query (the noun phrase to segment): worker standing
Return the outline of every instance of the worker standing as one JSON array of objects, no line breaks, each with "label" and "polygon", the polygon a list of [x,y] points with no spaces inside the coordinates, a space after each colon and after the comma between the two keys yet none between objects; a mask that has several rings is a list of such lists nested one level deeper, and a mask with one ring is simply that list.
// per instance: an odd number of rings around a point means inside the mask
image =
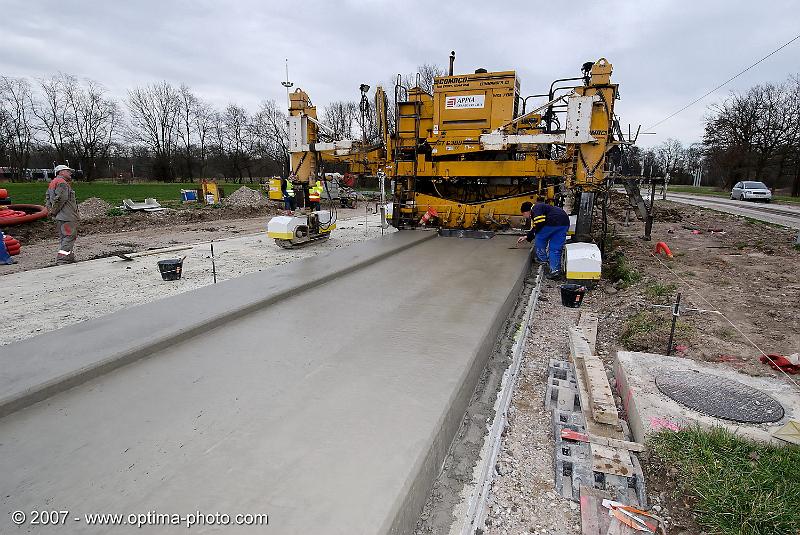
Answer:
[{"label": "worker standing", "polygon": [[534,205],[530,202],[524,202],[521,206],[521,212],[527,218],[532,218],[531,230],[525,236],[521,236],[516,243],[520,244],[526,240],[531,243],[535,238],[535,255],[538,262],[546,264],[549,262],[549,279],[555,280],[561,277],[561,259],[562,249],[565,243],[570,223],[569,217],[563,209],[539,201]]},{"label": "worker standing", "polygon": [[56,264],[74,263],[75,259],[73,250],[77,235],[79,215],[75,193],[71,186],[72,174],[74,170],[65,165],[58,165],[54,170],[55,176],[48,186],[46,197],[46,205],[49,215],[55,219],[60,240],[60,248],[57,253]]},{"label": "worker standing", "polygon": [[313,186],[309,188],[309,200],[312,211],[317,211],[320,209],[322,189],[321,181],[317,180]]},{"label": "worker standing", "polygon": [[284,194],[285,210],[295,210],[295,194],[292,182],[291,177],[284,180]]}]

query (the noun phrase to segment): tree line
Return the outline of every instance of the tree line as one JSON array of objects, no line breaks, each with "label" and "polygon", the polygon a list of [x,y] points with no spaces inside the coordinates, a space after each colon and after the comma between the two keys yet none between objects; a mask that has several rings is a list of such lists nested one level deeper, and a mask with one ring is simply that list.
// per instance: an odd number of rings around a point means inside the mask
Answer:
[{"label": "tree line", "polygon": [[698,168],[702,173],[702,184],[728,189],[741,180],[762,181],[772,188],[789,190],[792,196],[800,196],[800,76],[794,75],[781,84],[768,83],[756,85],[743,92],[733,92],[723,100],[708,107],[705,117],[705,129],[703,141],[686,146],[672,137],[648,150],[634,146],[626,149],[618,164],[622,174],[650,177],[664,177],[669,175],[671,183],[690,184]]},{"label": "tree line", "polygon": [[0,165],[14,179],[23,180],[25,169],[52,168],[54,163],[70,162],[71,166],[82,171],[84,181],[103,177],[143,177],[165,181],[216,176],[243,179],[282,173],[287,161],[286,112],[272,100],[264,100],[254,114],[234,103],[220,110],[198,96],[186,84],[177,87],[165,81],[129,90],[123,102],[114,100],[100,83],[66,74],[59,74],[37,80],[0,76]]},{"label": "tree line", "polygon": [[[64,162],[81,171],[83,180],[102,178],[143,178],[161,181],[194,180],[200,176],[252,181],[259,177],[288,174],[288,137],[286,104],[264,99],[253,114],[235,102],[218,109],[184,84],[177,86],[165,81],[131,89],[121,101],[115,100],[101,83],[64,73],[37,79],[0,76],[0,178],[30,179],[25,170],[47,169]],[[331,133],[323,133],[322,138],[378,140],[374,97],[364,100],[335,101],[320,110],[320,118]],[[420,83],[430,90],[434,77],[444,73],[439,66],[425,64],[418,68]],[[395,80],[386,83],[390,121],[393,116]],[[416,83],[415,74],[399,77],[408,88]]]}]

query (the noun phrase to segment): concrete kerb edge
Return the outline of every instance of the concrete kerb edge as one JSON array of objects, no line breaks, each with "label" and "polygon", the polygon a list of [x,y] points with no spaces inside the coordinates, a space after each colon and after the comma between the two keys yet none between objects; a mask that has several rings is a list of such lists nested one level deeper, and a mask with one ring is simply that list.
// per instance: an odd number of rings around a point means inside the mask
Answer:
[{"label": "concrete kerb edge", "polygon": [[437,237],[436,233],[429,233],[420,239],[412,241],[384,251],[376,255],[363,258],[355,263],[329,273],[321,277],[285,289],[267,297],[238,308],[232,308],[217,316],[200,321],[186,328],[152,340],[138,347],[117,353],[108,358],[78,369],[17,393],[0,398],[0,418],[4,417],[126,365],[133,363],[170,346],[190,339],[212,328],[218,327],[252,313],[260,309],[354,271]]},{"label": "concrete kerb edge", "polygon": [[380,529],[380,533],[413,533],[420,514],[427,500],[434,482],[442,470],[444,462],[461,425],[465,413],[474,393],[483,370],[498,338],[501,328],[509,316],[521,292],[532,261],[532,253],[527,258],[511,291],[486,332],[482,342],[475,354],[471,365],[463,375],[460,388],[453,396],[440,422],[439,431],[432,439],[426,455],[415,463],[414,478],[407,483],[408,489],[393,507],[395,512],[386,519],[389,524]]}]

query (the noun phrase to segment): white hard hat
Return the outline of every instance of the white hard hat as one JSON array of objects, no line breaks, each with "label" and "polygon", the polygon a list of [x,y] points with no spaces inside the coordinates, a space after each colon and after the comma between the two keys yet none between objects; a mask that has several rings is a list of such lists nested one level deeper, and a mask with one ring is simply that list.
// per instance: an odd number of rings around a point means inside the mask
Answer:
[{"label": "white hard hat", "polygon": [[66,170],[73,171],[75,170],[66,165],[59,165],[55,167],[54,172],[56,175],[61,171]]}]

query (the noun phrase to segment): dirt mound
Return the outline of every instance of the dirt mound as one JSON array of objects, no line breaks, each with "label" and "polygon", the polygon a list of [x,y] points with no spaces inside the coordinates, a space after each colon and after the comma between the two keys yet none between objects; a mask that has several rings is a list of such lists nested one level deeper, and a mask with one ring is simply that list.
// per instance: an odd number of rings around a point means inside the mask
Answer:
[{"label": "dirt mound", "polygon": [[94,219],[106,216],[108,210],[112,208],[110,204],[99,198],[95,197],[91,197],[82,202],[78,205],[80,217],[83,219]]},{"label": "dirt mound", "polygon": [[232,194],[223,199],[223,205],[235,208],[256,208],[264,206],[268,204],[264,196],[260,191],[251,189],[245,186],[244,185]]}]

